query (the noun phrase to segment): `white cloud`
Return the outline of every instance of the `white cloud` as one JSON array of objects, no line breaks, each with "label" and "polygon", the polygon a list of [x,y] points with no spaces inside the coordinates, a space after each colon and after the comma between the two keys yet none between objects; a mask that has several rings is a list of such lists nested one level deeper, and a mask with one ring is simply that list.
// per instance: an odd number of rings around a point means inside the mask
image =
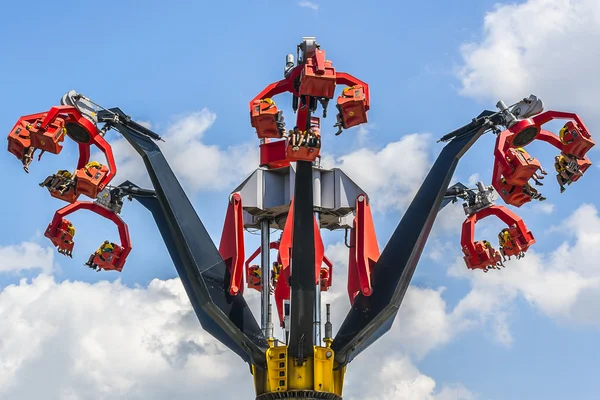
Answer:
[{"label": "white cloud", "polygon": [[[475,398],[473,393],[460,384],[445,386],[436,394],[436,383],[434,379],[421,373],[412,363],[408,357],[401,356],[393,357],[388,356],[383,358],[376,363],[369,365],[368,376],[368,385],[364,385],[365,389],[355,393],[349,392],[344,394],[344,398],[352,400],[364,399],[371,400],[377,399],[428,400],[455,400],[460,392],[460,400],[471,400]],[[375,365],[376,371],[372,371]]]},{"label": "white cloud", "polygon": [[[183,116],[175,121],[163,132],[159,132],[165,141],[158,144],[183,185],[193,191],[206,190],[227,190],[238,183],[259,164],[258,146],[250,142],[226,148],[221,148],[216,145],[208,145],[204,143],[204,138],[207,131],[214,123],[217,115],[206,109]],[[127,178],[140,186],[149,185],[149,180],[141,158],[125,139],[120,138],[110,142],[114,152],[117,166],[116,185]]]},{"label": "white cloud", "polygon": [[[403,209],[409,204],[422,182],[431,164],[430,154],[429,153],[432,142],[429,134],[410,134],[404,136],[398,141],[387,144],[384,148],[378,151],[366,148],[359,149],[348,154],[338,157],[335,161],[335,166],[340,168],[373,198],[373,208],[379,210],[390,209]],[[329,166],[331,161],[326,159],[323,164]]]},{"label": "white cloud", "polygon": [[[464,311],[473,310],[499,312],[518,296],[521,296],[533,306],[549,316],[566,322],[600,326],[600,317],[596,305],[600,300],[600,265],[597,261],[600,257],[600,219],[594,205],[583,205],[576,210],[552,232],[559,232],[562,243],[556,244],[553,251],[547,254],[540,254],[533,249],[528,252],[525,258],[519,261],[507,261],[505,269],[484,274],[474,271],[467,271],[462,260],[458,259],[450,269],[450,275],[469,279],[473,286],[472,291],[459,303],[458,308]],[[499,335],[506,337],[506,332]],[[499,319],[506,317],[500,314]]]},{"label": "white cloud", "polygon": [[25,242],[17,245],[0,246],[0,273],[5,272],[17,272],[25,270],[39,270],[42,272],[48,273],[52,270],[54,261],[54,249],[49,247],[43,248],[35,243]]},{"label": "white cloud", "polygon": [[305,1],[301,1],[297,4],[301,7],[305,8],[309,8],[316,11],[319,9],[319,5],[313,2],[304,0]]},{"label": "white cloud", "polygon": [[600,49],[596,44],[600,39],[600,3],[596,0],[529,0],[519,4],[498,5],[494,11],[487,14],[484,21],[483,36],[479,42],[466,44],[461,48],[464,64],[458,73],[462,82],[462,94],[489,101],[505,100],[508,104],[534,93],[545,101],[547,108],[574,111],[583,115],[595,115],[597,94],[600,90],[600,80],[597,76],[597,66],[600,61]]},{"label": "white cloud", "polygon": [[[246,365],[202,330],[191,307],[179,280],[152,281],[148,288],[128,288],[118,283],[100,282],[93,284],[78,282],[56,283],[52,277],[41,275],[29,283],[24,280],[18,285],[6,287],[0,294],[0,380],[0,398],[91,399],[95,398],[164,399],[169,398],[188,399],[197,398],[199,392],[208,398],[223,398],[223,387],[227,387],[227,397],[243,396],[252,391],[252,381]],[[228,385],[232,378],[240,385]]]},{"label": "white cloud", "polygon": [[[93,284],[78,282],[56,282],[51,276],[41,275],[30,282],[24,280],[0,291],[0,382],[0,398],[91,399],[95,398],[162,399],[172,398],[187,399],[197,398],[199,392],[207,398],[246,398],[253,393],[252,379],[245,364],[201,329],[179,280],[153,280],[147,288],[127,288],[118,281],[111,283],[104,281]],[[402,393],[408,399],[443,399],[449,389],[442,388],[437,395],[434,380],[418,371],[407,357],[395,350],[389,351],[390,340],[377,345],[380,351],[368,351],[360,360],[349,365],[345,398],[391,398]],[[420,332],[426,336],[438,333],[438,323],[427,327],[420,321]],[[375,379],[379,384],[363,386],[365,376]],[[419,320],[430,319],[430,312],[418,316]],[[426,300],[427,305],[439,310],[439,305]],[[384,357],[380,357],[383,348],[389,348]],[[422,301],[428,297],[426,293],[415,301]],[[387,362],[373,364],[379,357]],[[373,365],[378,365],[379,371],[373,371]]]}]

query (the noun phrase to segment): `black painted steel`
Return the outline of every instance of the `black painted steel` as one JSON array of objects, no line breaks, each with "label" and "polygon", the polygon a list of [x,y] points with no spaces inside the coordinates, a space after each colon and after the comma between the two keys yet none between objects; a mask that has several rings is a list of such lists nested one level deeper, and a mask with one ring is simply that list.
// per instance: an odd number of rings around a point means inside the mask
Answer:
[{"label": "black painted steel", "polygon": [[382,253],[374,268],[372,275],[373,294],[368,297],[359,294],[345,320],[339,330],[332,344],[336,362],[341,366],[349,362],[390,329],[413,275],[422,251],[441,205],[458,161],[480,136],[495,124],[485,116],[494,114],[487,110],[469,124],[445,136],[450,142],[445,146],[432,167],[422,185]]},{"label": "black painted steel", "polygon": [[[156,193],[157,203],[148,198],[138,198],[153,214],[189,298],[203,328],[246,361],[260,367],[265,367],[266,360],[265,355],[268,344],[258,324],[242,295],[231,296],[228,291],[229,273],[227,267],[188,198],[159,148],[152,139],[160,139],[155,133],[131,121],[118,108],[99,113],[99,121],[109,123],[111,127],[120,132],[136,150],[143,159]],[[115,114],[120,116],[118,120],[113,119]]]},{"label": "black painted steel", "polygon": [[295,178],[293,236],[290,285],[291,289],[291,322],[289,346],[289,354],[298,358],[299,363],[303,362],[305,358],[312,358],[314,341],[313,334],[313,328],[315,297],[315,244],[314,231],[312,162],[298,160]]}]

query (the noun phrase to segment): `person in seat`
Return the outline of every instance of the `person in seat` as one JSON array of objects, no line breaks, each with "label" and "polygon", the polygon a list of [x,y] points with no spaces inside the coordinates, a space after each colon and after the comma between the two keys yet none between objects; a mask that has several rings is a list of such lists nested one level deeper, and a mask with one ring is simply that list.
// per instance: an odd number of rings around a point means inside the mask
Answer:
[{"label": "person in seat", "polygon": [[87,263],[83,264],[95,270],[98,268],[98,272],[100,270],[97,265],[93,263],[95,257],[98,255],[102,261],[107,261],[108,255],[114,251],[114,244],[106,240],[105,240],[95,253],[92,253],[89,258]]},{"label": "person in seat", "polygon": [[545,201],[547,199],[546,198],[542,196],[542,194],[538,192],[538,190],[534,188],[528,183],[526,183],[523,187],[523,193],[524,193],[529,196],[533,200]]},{"label": "person in seat", "polygon": [[315,127],[313,127],[308,130],[308,139],[307,144],[309,147],[320,148],[321,146],[321,141],[320,132],[319,128]]},{"label": "person in seat", "polygon": [[[537,170],[532,176],[532,180],[533,179],[536,185],[544,186],[542,185],[544,184],[539,181],[543,179],[544,179],[544,175],[547,175],[547,172],[540,167],[540,173],[542,174],[541,176],[537,174]],[[520,147],[516,148],[516,150],[522,154],[526,160],[528,162],[532,162],[536,160],[528,154],[524,148]]]},{"label": "person in seat", "polygon": [[572,179],[575,175],[582,176],[583,174],[579,169],[577,161],[565,154],[562,154],[555,157],[555,169],[557,173],[557,180],[559,184],[560,188],[560,193],[562,193],[566,190],[565,186],[572,184]]},{"label": "person in seat", "polygon": [[92,178],[93,174],[91,170],[92,168],[97,169],[101,169],[103,165],[96,161],[90,161],[92,162],[88,162],[84,168],[85,173]]},{"label": "person in seat", "polygon": [[29,173],[29,169],[28,171],[29,166],[33,160],[33,155],[36,149],[35,147],[29,146],[25,151],[22,160],[23,166],[23,170],[24,168],[25,172]]},{"label": "person in seat", "polygon": [[[75,230],[74,226],[70,221],[65,231],[61,237],[61,240],[68,245],[74,244],[73,243],[73,239],[75,235]],[[60,249],[59,250],[60,253],[72,258],[72,250]],[[70,239],[67,238],[67,235],[69,235]]]},{"label": "person in seat", "polygon": [[567,145],[571,143],[573,141],[567,141],[566,136],[566,135],[568,132],[568,125],[566,125],[562,128],[560,129],[559,134],[559,138],[561,142],[563,145]]},{"label": "person in seat", "polygon": [[282,266],[283,265],[276,261],[272,263],[271,280],[271,293],[273,293],[279,279],[282,270]]},{"label": "person in seat", "polygon": [[59,191],[63,195],[72,186],[73,182],[73,175],[69,171],[65,170],[58,170],[55,174],[47,177],[43,182],[38,185],[41,187],[45,187],[52,191]]}]

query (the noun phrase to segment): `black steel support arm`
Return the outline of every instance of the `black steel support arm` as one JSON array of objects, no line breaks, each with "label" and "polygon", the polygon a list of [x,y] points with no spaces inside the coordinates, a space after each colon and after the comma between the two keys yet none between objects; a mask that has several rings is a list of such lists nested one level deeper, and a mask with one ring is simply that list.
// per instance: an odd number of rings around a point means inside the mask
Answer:
[{"label": "black steel support arm", "polygon": [[268,344],[258,324],[242,295],[232,296],[228,293],[229,272],[226,265],[160,149],[153,140],[161,139],[157,134],[132,121],[118,107],[107,111],[101,111],[98,115],[100,122],[106,122],[112,128],[120,132],[142,157],[156,193],[155,197],[131,194],[152,212],[187,294],[203,328],[246,361],[263,368],[266,362],[265,354]]},{"label": "black steel support arm", "polygon": [[389,330],[392,325],[413,275],[422,252],[459,160],[481,135],[487,130],[493,127],[494,122],[487,117],[494,115],[492,111],[486,111],[470,123],[443,138],[450,141],[444,148],[436,160],[422,185],[382,253],[373,270],[372,279],[373,294],[367,297],[360,294],[356,297],[352,307],[334,339],[332,346],[335,353],[335,359],[339,366],[345,365]]}]

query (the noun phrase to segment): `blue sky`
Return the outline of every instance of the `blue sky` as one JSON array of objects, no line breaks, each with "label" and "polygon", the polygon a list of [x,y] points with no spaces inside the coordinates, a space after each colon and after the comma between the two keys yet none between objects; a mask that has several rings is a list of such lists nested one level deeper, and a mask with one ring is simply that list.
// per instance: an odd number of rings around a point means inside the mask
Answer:
[{"label": "blue sky", "polygon": [[[258,142],[248,120],[248,101],[266,85],[281,78],[286,53],[293,53],[302,36],[315,36],[336,68],[369,82],[372,95],[368,126],[333,137],[334,127],[324,131],[323,145],[329,161],[341,167],[369,192],[375,204],[382,198],[375,214],[379,243],[386,243],[431,162],[443,146],[434,140],[468,122],[483,109],[494,109],[497,99],[511,104],[532,93],[540,95],[548,109],[578,112],[593,134],[600,123],[590,102],[600,85],[589,67],[600,61],[600,54],[590,44],[600,33],[600,22],[589,20],[586,29],[546,27],[545,20],[596,15],[599,7],[592,1],[531,0],[503,6],[491,1],[358,2],[261,1],[251,2],[103,2],[95,6],[80,2],[62,2],[61,7],[41,1],[2,4],[0,12],[9,16],[0,27],[0,94],[0,126],[7,134],[20,115],[47,110],[72,88],[107,107],[118,107],[166,136],[165,153],[173,160],[201,218],[218,244],[229,193],[257,163],[255,149]],[[400,327],[349,366],[360,372],[383,349],[392,348],[400,361],[406,355],[419,374],[394,375],[398,381],[424,382],[422,376],[431,377],[437,384],[432,392],[412,390],[410,399],[456,399],[454,388],[465,399],[594,399],[600,389],[595,349],[600,321],[587,317],[597,311],[599,266],[590,252],[600,231],[595,214],[598,170],[595,164],[582,180],[560,195],[552,173],[554,150],[537,142],[528,148],[550,172],[542,189],[550,205],[528,204],[518,211],[538,240],[531,255],[499,272],[466,271],[460,259],[459,235],[462,218],[459,203],[441,215],[415,275],[407,328]],[[52,276],[57,289],[65,282],[109,285],[99,281],[120,279],[117,296],[137,287],[151,299],[150,281],[171,279],[177,276],[150,214],[135,202],[126,204],[122,215],[130,229],[134,248],[122,273],[96,273],[81,265],[104,238],[116,238],[116,229],[107,221],[83,213],[73,216],[77,231],[74,259],[45,254],[50,243],[41,234],[61,204],[36,185],[59,168],[75,168],[76,146],[68,145],[59,157],[47,154],[25,174],[12,154],[0,151],[0,165],[5,173],[4,230],[0,237],[4,260],[0,262],[0,304],[10,285],[43,274]],[[488,133],[464,157],[455,174],[462,181],[489,180],[493,164],[494,137]],[[119,143],[117,158],[126,165],[113,183],[141,174],[114,132],[107,139]],[[196,159],[190,148],[215,156],[219,163],[211,166]],[[499,224],[485,221],[478,232],[494,240]],[[335,253],[344,234],[325,234],[326,246]],[[357,371],[348,382],[357,394],[362,388]],[[243,370],[247,394],[252,390],[246,367],[239,362],[235,368]],[[196,148],[186,146],[180,133],[188,129]],[[26,314],[41,313],[33,303],[21,309]],[[23,261],[24,243],[37,246]],[[404,393],[389,381],[385,393]],[[564,56],[583,62],[563,67]],[[386,374],[372,372],[361,377],[375,380]],[[251,253],[258,242],[251,238],[246,252]],[[588,153],[594,163],[598,160],[597,148]],[[323,126],[334,124],[332,109]],[[170,385],[153,382],[159,393]],[[414,335],[421,329],[426,332],[424,341]],[[379,171],[377,180],[364,171]],[[402,329],[414,329],[407,340]],[[343,294],[345,281],[335,283]],[[418,305],[419,296],[432,301]],[[286,120],[292,120],[291,110],[285,110]],[[21,357],[17,350],[10,357]]]}]

